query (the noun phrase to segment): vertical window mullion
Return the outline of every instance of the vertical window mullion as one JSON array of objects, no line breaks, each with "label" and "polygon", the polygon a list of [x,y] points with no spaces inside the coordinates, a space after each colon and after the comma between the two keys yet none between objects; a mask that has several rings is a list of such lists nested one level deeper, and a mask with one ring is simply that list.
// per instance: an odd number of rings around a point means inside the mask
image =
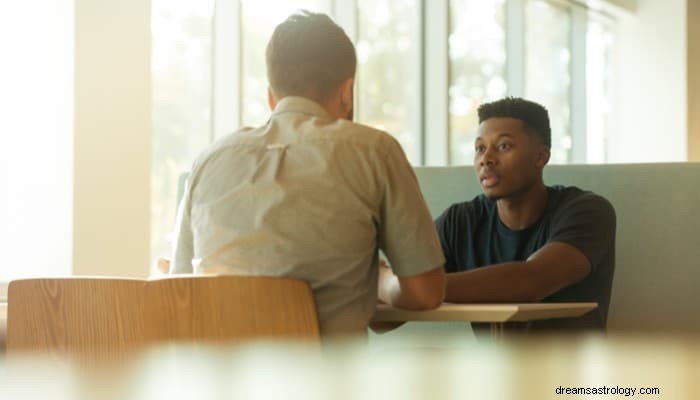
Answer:
[{"label": "vertical window mullion", "polygon": [[586,134],[587,132],[587,122],[586,63],[587,12],[584,8],[572,6],[571,55],[571,119],[572,141],[572,163],[586,163],[587,159],[588,147]]},{"label": "vertical window mullion", "polygon": [[235,131],[240,126],[241,118],[241,62],[242,58],[240,4],[240,0],[217,0],[215,4],[212,52],[212,121],[212,140]]},{"label": "vertical window mullion", "polygon": [[426,143],[427,139],[426,135],[425,112],[425,94],[426,90],[425,71],[425,67],[428,62],[426,58],[426,49],[425,32],[427,21],[424,16],[427,5],[427,0],[418,0],[417,12],[415,18],[417,26],[415,41],[419,46],[417,54],[416,67],[413,73],[418,83],[417,95],[415,101],[415,109],[419,111],[415,114],[411,123],[414,127],[414,139],[417,145],[418,161],[418,165],[426,165]]},{"label": "vertical window mullion", "polygon": [[507,93],[511,96],[521,97],[525,95],[525,64],[526,66],[525,47],[525,0],[508,0],[506,4],[506,47],[507,55],[506,59]]},{"label": "vertical window mullion", "polygon": [[449,55],[448,51],[449,19],[449,0],[430,0],[424,2],[424,33],[424,60],[423,78],[424,86],[423,97],[424,101],[423,110],[424,116],[422,129],[425,147],[423,151],[424,156],[423,160],[425,165],[443,166],[449,164],[449,128],[448,124],[449,110],[449,98],[448,94],[449,82]]}]

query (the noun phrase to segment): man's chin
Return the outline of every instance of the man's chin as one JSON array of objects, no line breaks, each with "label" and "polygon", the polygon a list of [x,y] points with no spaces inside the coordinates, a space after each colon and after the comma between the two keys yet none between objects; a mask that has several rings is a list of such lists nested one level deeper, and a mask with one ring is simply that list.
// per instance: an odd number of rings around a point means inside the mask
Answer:
[{"label": "man's chin", "polygon": [[499,192],[499,191],[494,189],[482,188],[482,192],[488,199],[493,201],[497,201],[503,198],[504,197],[503,193]]}]

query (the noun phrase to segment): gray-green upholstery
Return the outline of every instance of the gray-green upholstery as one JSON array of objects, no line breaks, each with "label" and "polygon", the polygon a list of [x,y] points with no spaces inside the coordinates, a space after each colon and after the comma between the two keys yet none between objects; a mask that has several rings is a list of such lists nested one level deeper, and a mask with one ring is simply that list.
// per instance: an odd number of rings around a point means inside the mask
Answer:
[{"label": "gray-green upholstery", "polygon": [[[696,208],[700,205],[700,163],[675,163],[670,164],[586,165],[552,165],[545,168],[545,181],[547,185],[558,184],[571,185],[593,191],[607,198],[615,206],[617,217],[616,266],[608,324],[609,331],[625,330],[695,332],[700,330],[700,214]],[[472,167],[418,167],[416,172],[431,212],[436,216],[452,203],[470,199],[479,194],[480,189]]]},{"label": "gray-green upholstery", "polygon": [[[617,216],[616,266],[608,324],[608,330],[700,332],[700,213],[696,209],[700,204],[700,163],[672,163],[668,164],[556,165],[545,167],[545,182],[550,185],[555,184],[572,185],[601,194],[614,204]],[[452,203],[470,199],[479,194],[480,189],[472,167],[417,167],[416,173],[432,215],[437,216]],[[463,335],[466,328],[461,324],[435,324],[420,329],[416,323],[405,326],[404,331],[421,329],[433,337],[434,333]],[[181,187],[185,180],[186,173],[181,180]]]}]

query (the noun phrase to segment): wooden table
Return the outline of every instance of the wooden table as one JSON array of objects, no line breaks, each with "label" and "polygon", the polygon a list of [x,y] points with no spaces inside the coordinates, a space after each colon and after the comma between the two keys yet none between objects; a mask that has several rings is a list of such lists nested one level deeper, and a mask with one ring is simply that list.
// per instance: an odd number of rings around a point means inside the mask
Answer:
[{"label": "wooden table", "polygon": [[572,318],[579,317],[597,308],[598,303],[535,303],[513,304],[461,304],[445,303],[436,309],[427,311],[410,311],[397,309],[387,305],[379,305],[372,321],[387,322],[431,321],[450,322],[483,322],[491,324],[491,331],[494,337],[500,337],[503,333],[504,323],[509,322],[518,322],[559,318]]},{"label": "wooden table", "polygon": [[[500,337],[503,333],[504,323],[514,321],[526,321],[556,318],[572,318],[581,316],[597,308],[597,303],[538,303],[516,304],[455,304],[445,303],[436,309],[428,311],[410,311],[398,309],[385,305],[378,305],[373,321],[392,322],[425,321],[478,322],[491,323],[491,330],[494,337]],[[0,303],[0,344],[5,341],[6,333],[7,303]]]}]

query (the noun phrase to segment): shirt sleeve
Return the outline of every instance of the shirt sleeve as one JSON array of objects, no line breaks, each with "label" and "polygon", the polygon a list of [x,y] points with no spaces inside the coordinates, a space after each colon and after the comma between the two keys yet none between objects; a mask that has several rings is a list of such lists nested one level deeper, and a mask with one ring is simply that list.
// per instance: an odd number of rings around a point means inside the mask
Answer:
[{"label": "shirt sleeve", "polygon": [[595,271],[598,266],[614,245],[616,229],[616,217],[614,208],[605,198],[591,193],[587,193],[571,201],[569,205],[563,208],[559,214],[554,216],[554,222],[549,242],[561,242],[569,244],[580,250],[588,259],[591,265],[591,270]]},{"label": "shirt sleeve", "polygon": [[170,273],[173,274],[193,273],[192,261],[194,254],[193,236],[190,217],[191,198],[190,186],[188,182],[185,189],[184,195],[179,206],[176,220],[175,233],[175,244],[171,260]]},{"label": "shirt sleeve", "polygon": [[379,160],[381,166],[380,185],[383,189],[383,193],[380,210],[379,233],[379,246],[386,255],[395,274],[399,276],[408,276],[417,275],[443,266],[445,261],[434,224],[422,194],[415,174],[398,142],[394,138],[389,138],[388,150],[383,160]]}]

